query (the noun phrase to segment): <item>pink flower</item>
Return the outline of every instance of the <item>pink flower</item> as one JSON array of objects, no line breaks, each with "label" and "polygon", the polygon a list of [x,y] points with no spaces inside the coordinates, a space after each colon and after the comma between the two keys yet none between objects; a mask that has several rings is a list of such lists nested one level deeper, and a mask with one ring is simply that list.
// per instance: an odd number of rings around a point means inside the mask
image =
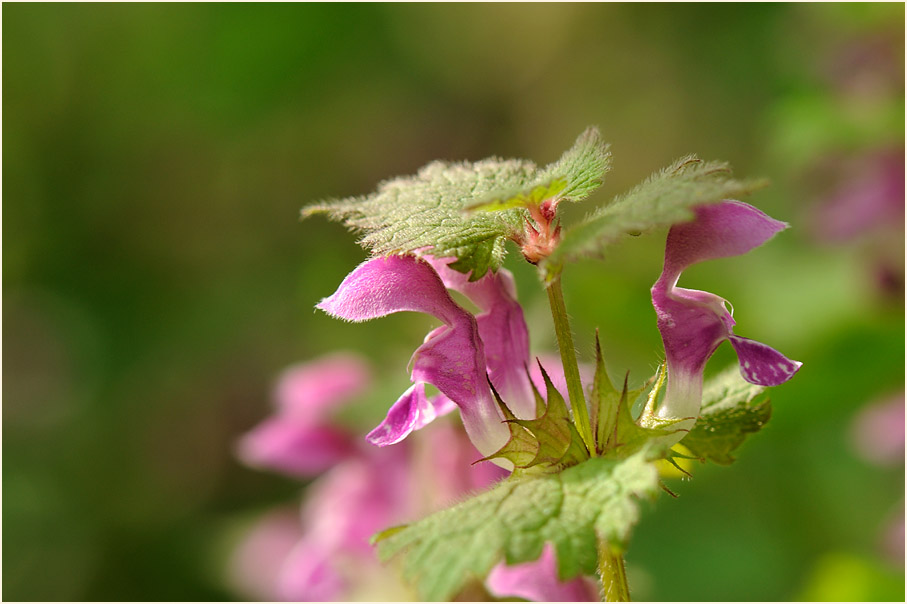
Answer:
[{"label": "pink flower", "polygon": [[665,349],[668,381],[664,400],[655,413],[661,419],[683,420],[674,424],[677,440],[694,424],[701,405],[703,372],[708,360],[723,341],[729,340],[737,353],[744,379],[757,385],[774,386],[789,380],[801,367],[801,363],[789,359],[767,345],[734,335],[735,321],[726,308],[726,301],[713,293],[676,287],[682,271],[690,266],[706,260],[740,255],[762,244],[788,225],[773,219],[754,207],[738,201],[724,201],[717,204],[701,206],[695,209],[695,221],[673,225],[667,238],[663,273],[651,289],[652,299]]},{"label": "pink flower", "polygon": [[[350,448],[342,459],[310,485],[300,513],[288,515],[285,509],[266,514],[235,552],[231,562],[232,581],[245,597],[273,601],[346,601],[363,598],[397,600],[414,598],[391,567],[382,566],[368,540],[376,532],[398,524],[412,522],[506,478],[508,472],[490,463],[474,464],[476,452],[461,426],[441,420],[394,447]],[[330,419],[323,414],[338,397],[312,395],[322,390],[309,380],[321,381],[337,395],[356,391],[341,384],[361,384],[364,367],[356,363],[347,364],[350,374],[345,376],[332,371],[343,367],[336,357],[287,371],[278,388],[278,401],[296,401],[302,408],[310,400],[312,410],[297,409],[298,415],[280,406],[291,418],[309,418],[295,423],[284,417],[287,432],[300,431],[298,439],[289,434],[286,442],[304,442],[314,425],[320,429],[331,427]],[[596,588],[584,577],[561,583],[557,577],[553,551],[549,545],[537,561],[509,567],[501,562],[486,579],[489,591],[502,597],[513,596],[557,601],[595,600]],[[487,307],[496,308],[501,312],[502,299],[489,297]],[[534,370],[533,380],[541,381],[539,369]],[[256,439],[264,439],[268,432],[256,432]],[[554,382],[564,379],[555,371],[552,375]],[[487,321],[479,316],[479,325]]]},{"label": "pink flower", "polygon": [[277,587],[283,564],[302,536],[302,530],[297,509],[292,506],[271,510],[259,520],[234,551],[229,562],[229,580],[233,587],[246,597],[260,601],[277,601],[280,597]]},{"label": "pink flower", "polygon": [[[431,314],[443,322],[442,326],[432,331],[413,355],[411,377],[414,384],[391,407],[385,420],[367,436],[369,441],[380,446],[394,444],[456,406],[471,440],[482,455],[491,455],[507,442],[510,435],[488,383],[488,378],[518,417],[534,418],[535,404],[526,368],[529,364],[528,335],[522,311],[516,300],[515,284],[509,272],[503,269],[472,282],[446,265],[451,260],[419,259],[408,255],[367,260],[347,276],[333,295],[323,300],[317,307],[333,316],[353,321],[363,321],[402,311],[413,311]],[[477,304],[481,311],[476,317],[462,308],[451,297],[446,288],[458,290]],[[431,399],[426,398],[424,384],[436,386],[441,394]]]},{"label": "pink flower", "polygon": [[368,540],[374,533],[397,524],[411,522],[451,504],[470,493],[486,488],[506,476],[506,471],[491,464],[472,465],[474,449],[461,428],[448,422],[438,422],[419,438],[386,448],[366,447],[326,472],[310,486],[299,517],[288,523],[286,516],[269,514],[238,549],[232,564],[233,580],[247,596],[280,601],[342,601],[366,595],[373,599],[398,599],[407,594],[403,585],[396,579],[393,569],[380,565]]},{"label": "pink flower", "polygon": [[852,432],[852,442],[860,457],[879,466],[891,466],[904,462],[905,442],[905,402],[904,393],[898,393],[881,400],[874,401],[862,408],[855,419]]},{"label": "pink flower", "polygon": [[346,404],[367,387],[371,379],[368,367],[359,357],[347,353],[332,355],[310,363],[301,364],[285,370],[279,379],[275,390],[276,412],[244,436],[237,445],[237,456],[249,466],[276,470],[293,476],[306,477],[318,474],[350,455],[355,447],[353,435],[331,423],[331,414],[336,408]]}]

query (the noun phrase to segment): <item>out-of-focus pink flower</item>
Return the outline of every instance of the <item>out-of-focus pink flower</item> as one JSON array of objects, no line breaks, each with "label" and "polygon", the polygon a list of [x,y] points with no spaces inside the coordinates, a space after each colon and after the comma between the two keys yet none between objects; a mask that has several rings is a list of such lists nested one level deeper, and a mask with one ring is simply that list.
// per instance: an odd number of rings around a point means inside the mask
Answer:
[{"label": "out-of-focus pink flower", "polygon": [[822,180],[831,180],[838,183],[830,194],[810,209],[809,220],[813,236],[819,241],[830,245],[860,244],[869,266],[866,272],[873,277],[873,284],[878,292],[888,299],[894,300],[904,298],[904,263],[905,159],[903,146],[897,147],[886,146],[867,150],[852,157],[827,159],[823,171],[828,173]]},{"label": "out-of-focus pink flower", "polygon": [[486,581],[487,588],[491,594],[499,598],[518,597],[531,601],[546,602],[580,602],[585,601],[600,602],[598,582],[586,577],[580,577],[562,583],[557,577],[557,564],[553,546],[546,544],[539,559],[533,562],[509,566],[501,563],[491,571]]},{"label": "out-of-focus pink flower", "polygon": [[277,587],[284,563],[302,536],[302,529],[297,508],[293,506],[272,510],[261,518],[241,542],[230,558],[228,571],[230,583],[245,597],[259,601],[277,601],[280,597]]},{"label": "out-of-focus pink flower", "polygon": [[[394,525],[413,521],[449,505],[471,493],[482,490],[508,475],[503,469],[488,463],[474,464],[476,453],[462,428],[447,422],[436,422],[430,429],[394,447],[365,447],[327,472],[312,484],[303,505],[301,514],[287,531],[296,541],[288,548],[286,540],[274,538],[275,521],[270,517],[263,519],[263,526],[253,532],[234,558],[234,572],[246,595],[268,594],[266,599],[284,601],[345,601],[357,594],[368,594],[378,600],[388,581],[372,586],[367,583],[394,571],[382,567],[368,541],[374,533]],[[259,552],[260,559],[253,559],[250,552]],[[270,569],[261,568],[265,560]]]},{"label": "out-of-focus pink flower", "polygon": [[769,346],[734,334],[735,321],[726,308],[727,301],[712,293],[676,287],[681,274],[687,268],[702,261],[741,255],[762,244],[787,226],[750,205],[737,201],[725,201],[695,208],[696,217],[693,221],[674,225],[668,233],[663,273],[650,290],[659,328],[664,343],[668,378],[665,397],[655,414],[661,419],[682,419],[674,425],[677,441],[694,425],[701,406],[703,373],[707,361],[723,341],[729,340],[737,353],[743,378],[752,383],[767,386],[778,385],[790,379],[801,367],[801,362],[791,360]]},{"label": "out-of-focus pink flower", "polygon": [[904,393],[899,393],[864,406],[857,415],[853,423],[851,436],[853,445],[857,453],[865,460],[881,466],[892,466],[903,462],[905,451],[905,402]]},{"label": "out-of-focus pink flower", "polygon": [[[507,476],[508,472],[490,463],[474,464],[477,453],[460,425],[441,420],[394,447],[366,447],[357,449],[311,484],[300,514],[288,516],[285,510],[266,515],[235,553],[231,563],[233,582],[245,597],[274,601],[347,601],[361,597],[399,599],[407,590],[391,569],[381,566],[367,540],[376,532],[398,524],[412,522],[486,488]],[[556,577],[553,549],[547,545],[540,560],[511,567],[501,564],[489,575],[488,586],[493,594],[561,601],[586,601],[594,598],[596,588],[583,578],[561,583]]]},{"label": "out-of-focus pink flower", "polygon": [[905,208],[905,162],[904,149],[880,149],[856,158],[842,167],[847,176],[840,187],[815,210],[813,227],[819,239],[832,243],[840,243],[882,228],[895,228],[902,231]]},{"label": "out-of-focus pink flower", "polygon": [[237,445],[237,455],[246,465],[274,470],[294,476],[306,477],[318,474],[351,454],[355,447],[354,436],[331,421],[332,412],[337,408],[348,403],[368,386],[371,378],[367,364],[357,356],[347,353],[333,355],[289,368],[279,378],[275,391],[276,412],[244,436]]},{"label": "out-of-focus pink flower", "polygon": [[406,446],[383,449],[368,449],[368,454],[351,458],[338,465],[313,484],[302,509],[301,519],[303,536],[288,556],[277,579],[277,592],[281,601],[343,601],[357,578],[356,570],[366,566],[378,564],[368,540],[377,531],[395,524],[412,510],[412,487],[407,469],[409,453]]}]

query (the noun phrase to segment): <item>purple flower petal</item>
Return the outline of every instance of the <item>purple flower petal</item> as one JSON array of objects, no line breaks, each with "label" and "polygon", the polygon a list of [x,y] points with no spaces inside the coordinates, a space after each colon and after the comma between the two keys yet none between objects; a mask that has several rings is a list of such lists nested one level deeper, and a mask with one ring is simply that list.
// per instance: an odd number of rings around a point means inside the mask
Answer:
[{"label": "purple flower petal", "polygon": [[454,403],[442,395],[431,400],[426,397],[424,389],[424,384],[420,382],[408,389],[391,407],[384,421],[367,435],[366,439],[374,445],[381,447],[398,443],[413,431],[422,428],[439,416],[449,412],[455,407]]},{"label": "purple flower petal", "polygon": [[593,581],[584,577],[578,577],[569,581],[563,582],[558,579],[554,549],[550,543],[545,545],[541,555],[536,561],[509,566],[502,563],[493,568],[485,581],[490,593],[499,598],[516,597],[539,602],[600,602],[597,584]]},{"label": "purple flower petal", "polygon": [[522,308],[516,300],[516,286],[512,274],[505,269],[500,269],[495,273],[490,272],[475,282],[470,282],[467,275],[449,268],[448,264],[456,259],[451,258],[439,259],[424,257],[435,269],[446,287],[463,294],[483,311],[476,316],[480,337],[484,345],[488,375],[500,395],[517,417],[527,419],[535,417],[535,401],[525,368],[530,365],[528,332]]},{"label": "purple flower petal", "polygon": [[[431,314],[446,324],[431,333],[413,355],[412,382],[432,384],[459,407],[466,431],[482,455],[489,455],[499,449],[508,439],[509,433],[487,383],[485,354],[475,318],[454,302],[437,273],[428,263],[410,256],[393,256],[366,261],[347,276],[333,295],[323,300],[317,307],[334,316],[354,321],[362,321],[401,311],[415,311]],[[374,440],[395,442],[414,429],[426,408],[422,401],[404,395],[380,428],[384,434],[376,434]]]},{"label": "purple flower petal", "polygon": [[371,259],[361,264],[345,278],[334,294],[322,300],[317,307],[332,316],[356,322],[360,322],[404,311],[414,311],[433,315],[448,325],[452,325],[468,313],[458,306],[448,294],[444,285],[430,265],[411,256],[391,256]]},{"label": "purple flower petal", "polygon": [[295,477],[309,477],[322,472],[352,454],[355,449],[349,434],[328,425],[308,426],[301,424],[293,418],[278,415],[264,421],[242,437],[237,446],[237,455],[241,461],[252,467],[272,469]]},{"label": "purple flower petal", "polygon": [[671,372],[701,373],[707,361],[715,351],[720,343],[730,335],[734,320],[725,308],[723,299],[710,293],[680,288],[666,289],[660,280],[652,289],[652,299],[657,317],[657,324],[663,340],[668,364]]},{"label": "purple flower petal", "polygon": [[263,516],[243,539],[231,557],[229,565],[229,580],[242,595],[253,601],[274,601],[279,599],[278,580],[282,565],[303,534],[298,510],[294,508],[286,509],[281,508],[270,512]]},{"label": "purple flower petal", "polygon": [[795,375],[802,366],[801,362],[791,360],[771,347],[753,340],[731,335],[729,339],[737,353],[744,379],[751,383],[764,386],[775,386],[784,383]]},{"label": "purple flower petal", "polygon": [[285,370],[278,379],[274,397],[279,410],[296,418],[308,420],[322,417],[326,410],[349,401],[364,390],[370,383],[371,377],[368,365],[361,357],[348,353],[338,353],[310,362],[298,364]]},{"label": "purple flower petal", "polygon": [[719,203],[700,206],[694,209],[696,216],[695,221],[675,224],[669,231],[666,245],[665,268],[662,278],[673,285],[682,271],[689,266],[705,260],[741,255],[764,243],[778,232],[787,228],[788,224],[774,219],[749,204],[732,200],[726,200]]},{"label": "purple flower petal", "polygon": [[338,427],[331,425],[330,412],[335,408],[345,404],[368,385],[370,378],[368,367],[362,359],[351,354],[341,353],[294,366],[283,372],[275,389],[276,413],[242,437],[237,445],[237,455],[245,463],[253,467],[268,468],[297,477],[308,477],[320,473],[354,452],[352,436]]},{"label": "purple flower petal", "polygon": [[509,439],[509,430],[503,422],[503,418],[487,382],[482,342],[474,319],[464,311],[469,320],[460,321],[453,329],[441,328],[432,332],[414,355],[412,378],[414,382],[424,382],[432,384],[459,407],[462,420],[471,440],[483,455],[489,455],[499,449]]}]

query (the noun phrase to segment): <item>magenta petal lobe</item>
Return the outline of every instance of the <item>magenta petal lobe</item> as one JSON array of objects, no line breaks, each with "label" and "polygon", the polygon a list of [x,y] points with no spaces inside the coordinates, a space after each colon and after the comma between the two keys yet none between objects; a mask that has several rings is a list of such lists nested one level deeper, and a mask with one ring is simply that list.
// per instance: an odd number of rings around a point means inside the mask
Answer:
[{"label": "magenta petal lobe", "polygon": [[384,421],[369,433],[366,438],[371,444],[381,447],[398,443],[414,430],[428,423],[423,417],[429,413],[434,419],[434,414],[431,404],[426,397],[423,383],[417,383],[410,387],[390,408]]},{"label": "magenta petal lobe", "polygon": [[307,477],[319,474],[350,455],[354,449],[350,436],[338,429],[327,424],[314,426],[301,425],[290,418],[278,415],[264,421],[242,437],[237,446],[237,454],[241,461],[249,466],[270,469],[294,476]]},{"label": "magenta petal lobe", "polygon": [[503,417],[492,395],[487,382],[483,347],[475,320],[464,311],[464,317],[451,328],[443,327],[433,331],[414,355],[412,378],[414,382],[423,382],[432,384],[459,407],[465,427],[472,441],[483,455],[489,455],[501,447],[509,436],[509,430],[503,423]]},{"label": "magenta petal lobe", "polygon": [[323,414],[336,407],[349,403],[351,399],[366,389],[371,380],[371,372],[365,360],[356,355],[348,353],[337,353],[317,360],[299,364],[286,369],[281,375],[275,388],[275,399],[280,412],[309,423],[319,420]]},{"label": "magenta petal lobe", "polygon": [[360,322],[403,311],[413,311],[431,314],[449,325],[459,312],[463,312],[447,292],[441,280],[429,264],[411,256],[390,256],[371,259],[361,264],[345,278],[335,293],[321,301],[316,307],[333,316],[351,321]]},{"label": "magenta petal lobe", "polygon": [[788,225],[772,218],[753,206],[739,201],[728,200],[695,208],[696,219],[691,222],[677,224],[672,227],[667,238],[664,275],[674,280],[686,267],[707,260],[741,255],[761,245]]},{"label": "magenta petal lobe", "polygon": [[746,380],[751,383],[764,386],[774,386],[782,384],[792,378],[802,366],[801,362],[790,360],[781,353],[770,347],[757,341],[737,336],[730,336],[730,340],[737,353],[740,363],[741,373]]}]

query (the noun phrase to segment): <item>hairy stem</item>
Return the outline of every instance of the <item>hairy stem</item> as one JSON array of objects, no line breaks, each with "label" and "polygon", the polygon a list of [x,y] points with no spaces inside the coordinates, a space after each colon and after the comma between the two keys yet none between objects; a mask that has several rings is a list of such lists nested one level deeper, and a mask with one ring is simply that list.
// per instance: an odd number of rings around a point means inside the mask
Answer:
[{"label": "hairy stem", "polygon": [[608,542],[600,539],[598,547],[598,565],[602,588],[602,597],[604,602],[630,602],[629,589],[626,574],[624,561],[622,553],[612,548]]},{"label": "hairy stem", "polygon": [[573,418],[578,431],[591,455],[594,456],[596,451],[592,434],[588,412],[578,366],[573,339],[566,311],[559,275],[548,281],[546,286],[566,382]]}]

